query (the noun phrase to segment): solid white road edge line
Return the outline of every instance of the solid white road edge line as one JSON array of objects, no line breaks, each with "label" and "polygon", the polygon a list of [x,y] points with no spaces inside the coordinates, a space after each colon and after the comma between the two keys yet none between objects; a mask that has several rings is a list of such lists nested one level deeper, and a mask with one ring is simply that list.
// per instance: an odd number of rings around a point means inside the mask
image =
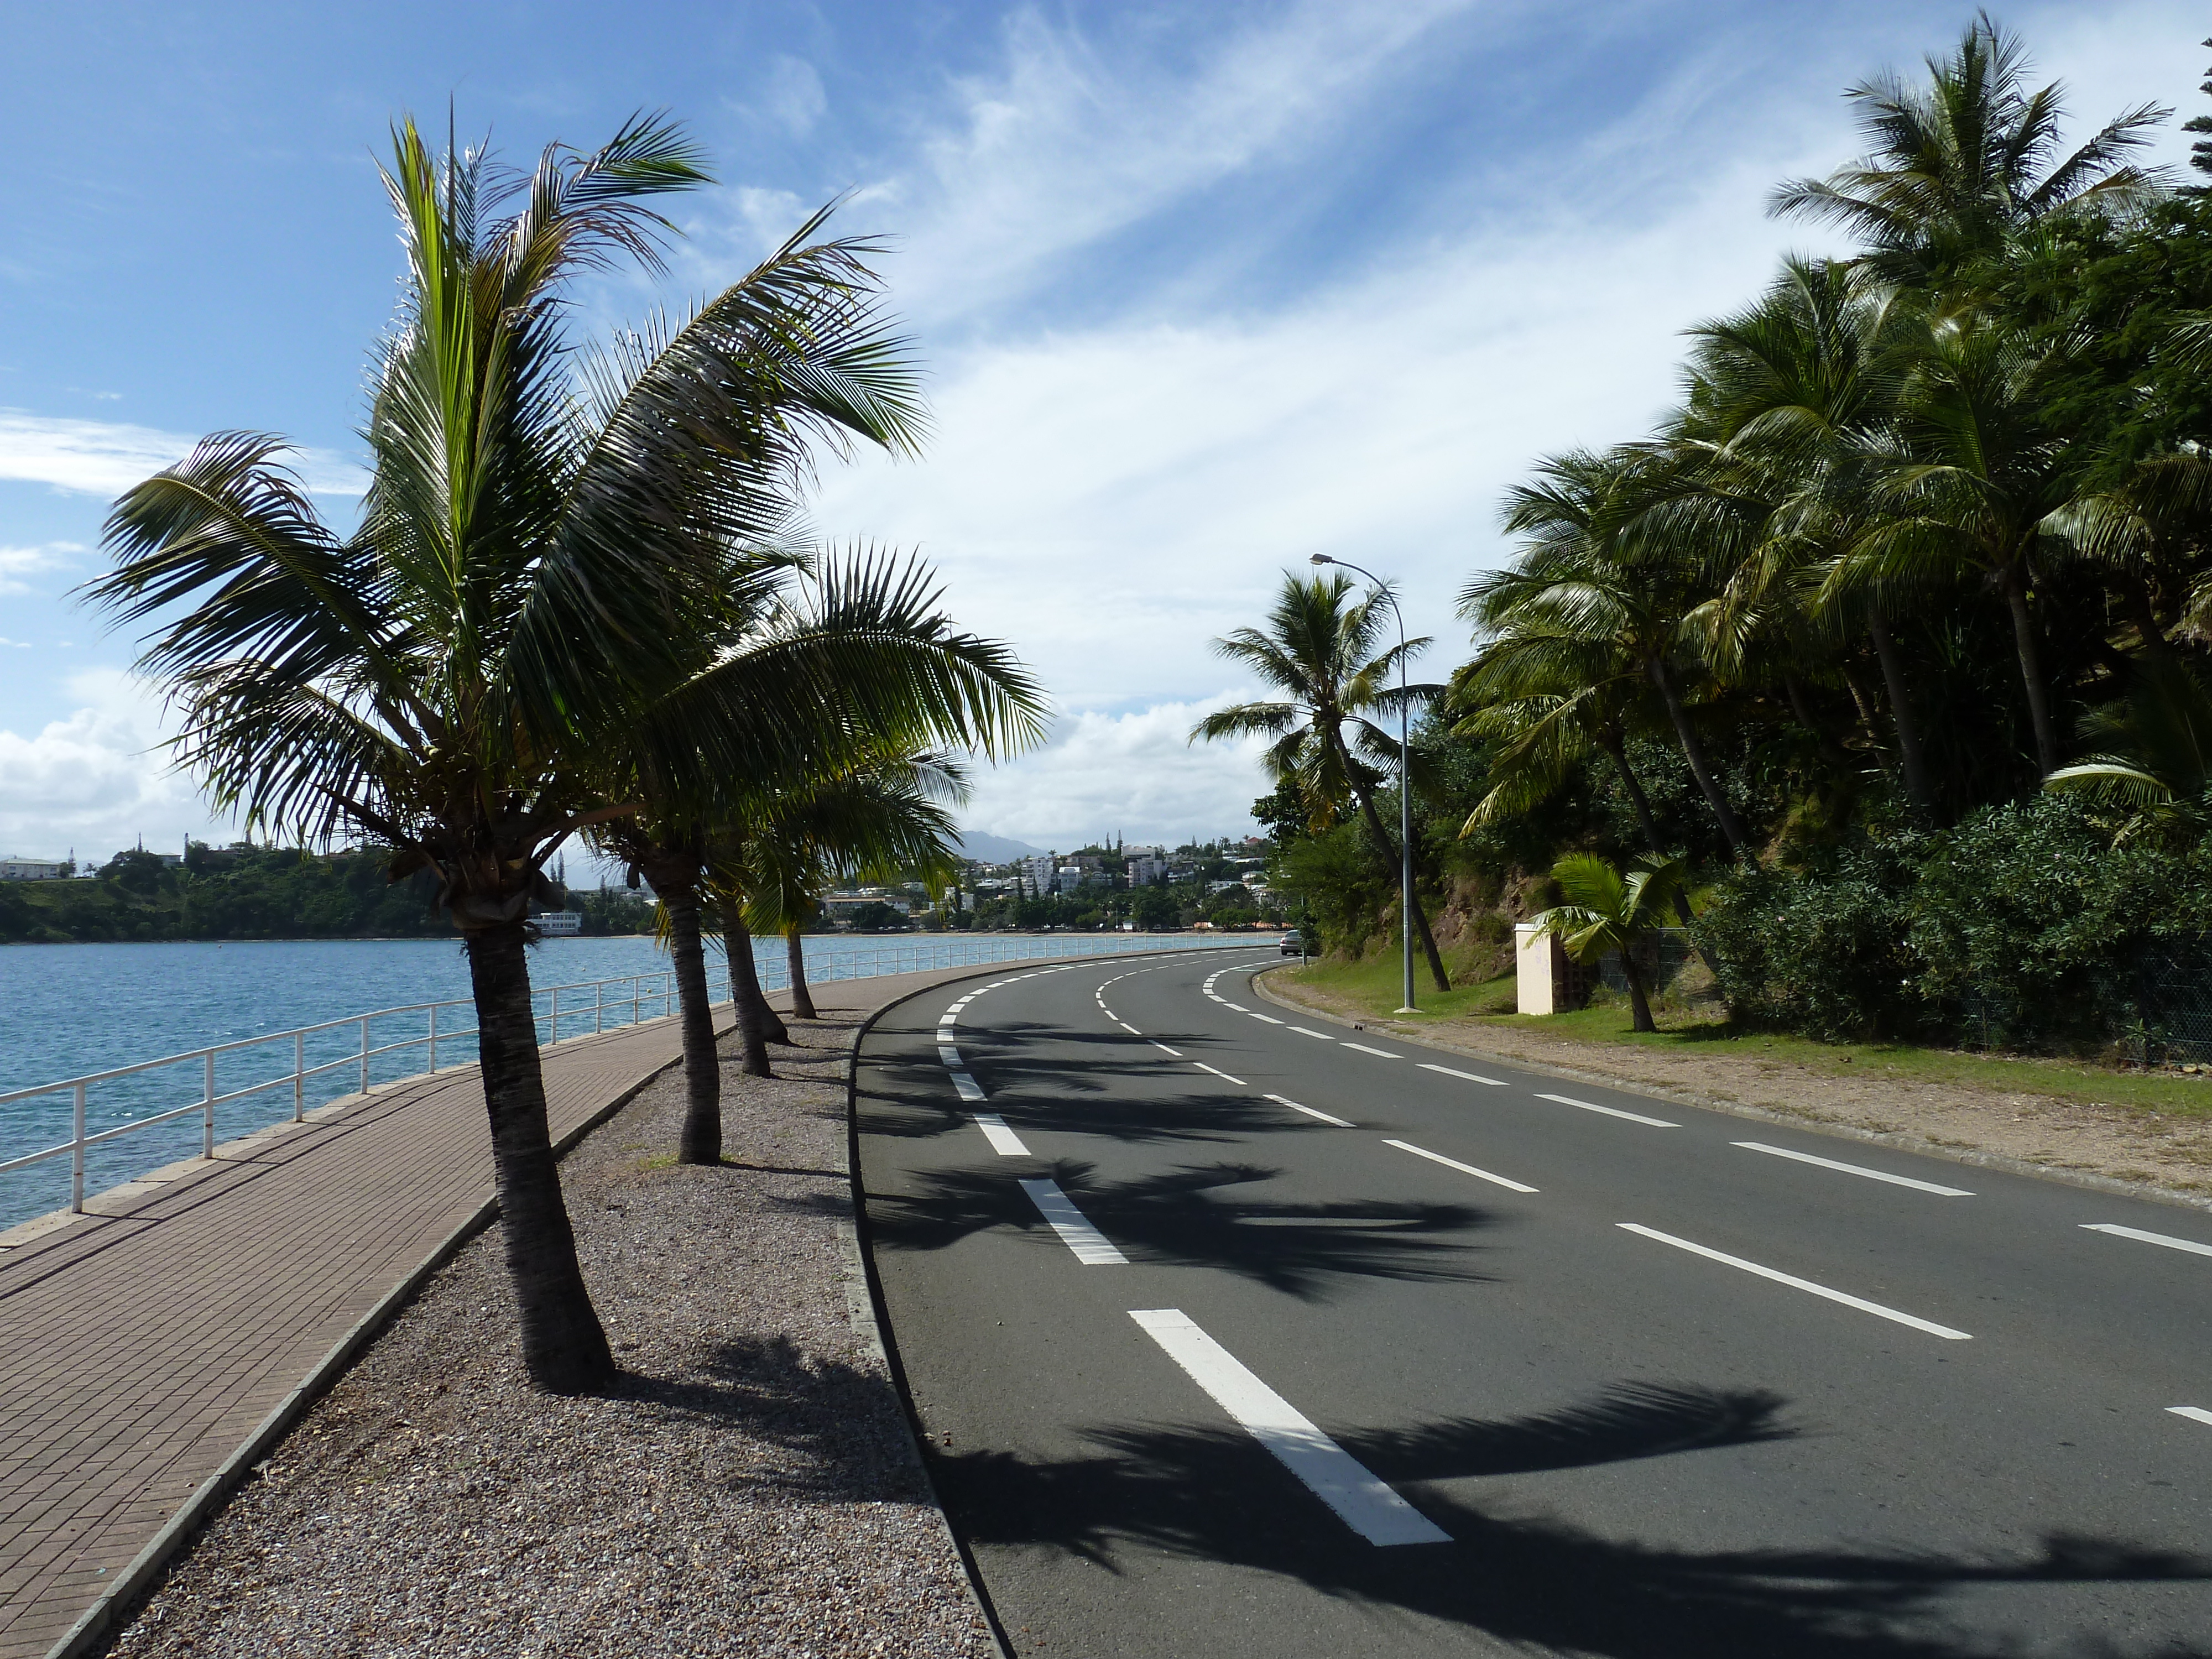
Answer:
[{"label": "solid white road edge line", "polygon": [[1218,1405],[1358,1534],[1376,1546],[1450,1542],[1449,1536],[1372,1474],[1200,1328],[1178,1309],[1131,1310],[1130,1316]]},{"label": "solid white road edge line", "polygon": [[1419,1146],[1410,1142],[1394,1139],[1386,1140],[1384,1144],[1508,1189],[1524,1194],[1537,1194],[1537,1188]]},{"label": "solid white road edge line", "polygon": [[1240,1086],[1249,1086],[1244,1081],[1206,1063],[1193,1061],[1194,1065],[1215,1075]]},{"label": "solid white road edge line", "polygon": [[1735,1142],[1735,1146],[1884,1182],[1906,1187],[1942,1196],[1974,1196],[1970,1191],[1948,1187],[1755,1142]]},{"label": "solid white road edge line", "polygon": [[950,1073],[960,1098],[965,1102],[980,1102],[987,1099],[988,1096],[969,1073],[963,1070],[954,1070]]},{"label": "solid white road edge line", "polygon": [[1054,1180],[1040,1178],[1021,1180],[1019,1183],[1044,1218],[1080,1261],[1086,1265],[1128,1265],[1126,1257],[1086,1218]]},{"label": "solid white road edge line", "polygon": [[1352,1128],[1357,1126],[1348,1121],[1295,1102],[1276,1094],[1269,1093],[1262,1097],[1290,1109],[1335,1127]]},{"label": "solid white road edge line", "polygon": [[1030,1157],[1029,1150],[1016,1133],[1005,1122],[1002,1117],[996,1114],[980,1113],[971,1115],[971,1119],[984,1133],[995,1152],[1002,1156],[1015,1157]]},{"label": "solid white road edge line", "polygon": [[1502,1080],[1436,1064],[1422,1062],[1419,1068],[1472,1082],[1498,1086],[1505,1086]]},{"label": "solid white road edge line", "polygon": [[1637,1224],[1619,1223],[1620,1228],[1789,1286],[1948,1340],[1972,1340],[1971,1334],[1949,1328]]},{"label": "solid white road edge line", "polygon": [[1679,1124],[1625,1110],[1555,1094],[1538,1094],[1539,1098],[1661,1128],[1676,1128]]},{"label": "solid white road edge line", "polygon": [[2176,1407],[2166,1408],[2170,1413],[2207,1425],[2212,1425],[2212,1411],[2193,1407]]},{"label": "solid white road edge line", "polygon": [[1403,1057],[1393,1052],[1381,1050],[1364,1044],[1345,1041],[1341,1046],[1352,1050],[1382,1058],[1395,1060]]},{"label": "solid white road edge line", "polygon": [[2082,1224],[2084,1230],[2094,1231],[2187,1252],[2212,1256],[2212,1246],[2113,1224]]}]

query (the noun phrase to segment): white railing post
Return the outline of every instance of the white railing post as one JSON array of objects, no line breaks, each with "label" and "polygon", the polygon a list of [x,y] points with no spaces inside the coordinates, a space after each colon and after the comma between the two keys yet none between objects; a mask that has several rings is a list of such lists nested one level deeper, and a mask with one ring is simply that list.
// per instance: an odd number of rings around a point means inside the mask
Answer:
[{"label": "white railing post", "polygon": [[298,1123],[304,1120],[304,1031],[295,1031],[295,1070],[292,1079],[294,1086],[294,1122]]},{"label": "white railing post", "polygon": [[604,981],[595,985],[594,1035],[601,1034],[604,1030]]},{"label": "white railing post", "polygon": [[204,1093],[203,1158],[212,1159],[214,1156],[215,1137],[215,1054],[210,1050],[204,1055]]},{"label": "white railing post", "polygon": [[360,1020],[361,1035],[359,1070],[360,1073],[359,1092],[364,1095],[368,1091],[369,1083],[370,1020],[365,1014]]},{"label": "white railing post", "polygon": [[559,1028],[561,987],[556,986],[550,988],[549,1006],[550,1046],[557,1044],[560,1040]]},{"label": "white railing post", "polygon": [[438,1069],[438,1044],[439,1039],[438,1024],[440,1004],[433,1003],[429,1009],[428,1037],[428,1070],[434,1076]]},{"label": "white railing post", "polygon": [[81,1082],[75,1086],[73,1105],[72,1191],[72,1212],[82,1213],[84,1201],[86,1085]]}]

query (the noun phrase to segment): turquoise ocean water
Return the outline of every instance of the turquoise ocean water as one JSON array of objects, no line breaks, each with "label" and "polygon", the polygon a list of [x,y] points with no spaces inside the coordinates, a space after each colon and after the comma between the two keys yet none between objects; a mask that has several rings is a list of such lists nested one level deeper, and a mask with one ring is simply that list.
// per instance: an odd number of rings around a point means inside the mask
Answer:
[{"label": "turquoise ocean water", "polygon": [[[0,947],[0,1094],[220,1044],[388,1008],[469,996],[467,966],[457,941],[427,939],[26,945]],[[805,940],[810,979],[827,980],[1091,950],[1125,950],[1206,943],[1205,936],[1048,935],[817,936]],[[547,939],[532,951],[532,981],[540,988],[644,975],[643,1017],[662,1013],[667,960],[647,938]],[[91,1085],[86,1094],[88,1133],[200,1100],[207,1077],[202,1061]],[[88,1149],[86,1190],[91,1193],[200,1151],[203,1119],[195,1114]],[[67,1091],[0,1104],[0,1163],[70,1139],[73,1097]],[[66,1156],[0,1175],[0,1228],[69,1204],[70,1162]],[[307,1064],[333,1063],[303,1091],[309,1109],[358,1087],[361,1032],[357,1023],[305,1039]],[[219,1095],[292,1071],[294,1043],[288,1040],[217,1056],[215,1089]],[[295,1101],[290,1084],[217,1107],[216,1139],[225,1140],[290,1116]],[[593,1008],[597,992],[563,994],[562,1038],[629,1021],[630,1006]],[[369,1044],[380,1048],[425,1036],[428,1017],[414,1013],[374,1021]],[[386,1081],[426,1069],[420,1042],[372,1059],[372,1081]],[[774,989],[787,981],[781,940],[756,951],[763,981]],[[465,1037],[440,1042],[441,1067],[473,1060],[473,1043]],[[470,1010],[441,1011],[441,1032],[473,1026]],[[709,975],[717,998],[726,994],[724,963],[710,949]]]}]

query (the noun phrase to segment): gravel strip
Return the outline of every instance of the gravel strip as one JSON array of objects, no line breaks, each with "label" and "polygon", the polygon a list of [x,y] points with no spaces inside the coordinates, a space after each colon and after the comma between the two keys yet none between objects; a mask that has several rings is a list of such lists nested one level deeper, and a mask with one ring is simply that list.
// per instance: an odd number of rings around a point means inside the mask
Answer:
[{"label": "gravel strip", "polygon": [[610,1395],[562,1401],[526,1388],[495,1225],[438,1274],[206,1529],[107,1651],[117,1656],[951,1656],[984,1659],[998,1654],[933,1505],[884,1365],[851,1324],[846,1291],[845,1056],[854,1019],[792,1024],[805,1048],[775,1050],[778,1079],[754,1080],[724,1065],[726,1167],[704,1170],[672,1164],[684,1099],[680,1071],[660,1078],[568,1158],[562,1177],[587,1280],[627,1376]]}]

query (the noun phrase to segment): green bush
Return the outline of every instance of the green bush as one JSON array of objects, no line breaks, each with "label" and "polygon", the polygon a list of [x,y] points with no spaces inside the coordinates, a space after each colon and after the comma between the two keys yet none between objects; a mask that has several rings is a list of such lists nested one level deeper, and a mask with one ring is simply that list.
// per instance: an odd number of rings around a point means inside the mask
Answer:
[{"label": "green bush", "polygon": [[1710,963],[1734,1015],[1749,1023],[1796,1030],[1831,1041],[1911,1035],[1932,1022],[1915,982],[1920,965],[1909,945],[1914,843],[1862,839],[1826,856],[1819,866],[1799,872],[1765,868],[1726,878],[1716,890],[1713,902],[1692,926],[1692,938]]},{"label": "green bush", "polygon": [[2201,848],[2178,851],[2146,842],[2120,843],[2077,799],[2039,794],[2021,803],[1981,808],[1940,835],[1863,833],[1800,871],[1760,870],[1725,878],[1693,931],[1738,1018],[1830,1039],[1940,1034],[2015,1048],[2076,1046],[2111,1037],[2141,1020],[2145,961],[2198,962],[2212,929],[2212,862]]}]

